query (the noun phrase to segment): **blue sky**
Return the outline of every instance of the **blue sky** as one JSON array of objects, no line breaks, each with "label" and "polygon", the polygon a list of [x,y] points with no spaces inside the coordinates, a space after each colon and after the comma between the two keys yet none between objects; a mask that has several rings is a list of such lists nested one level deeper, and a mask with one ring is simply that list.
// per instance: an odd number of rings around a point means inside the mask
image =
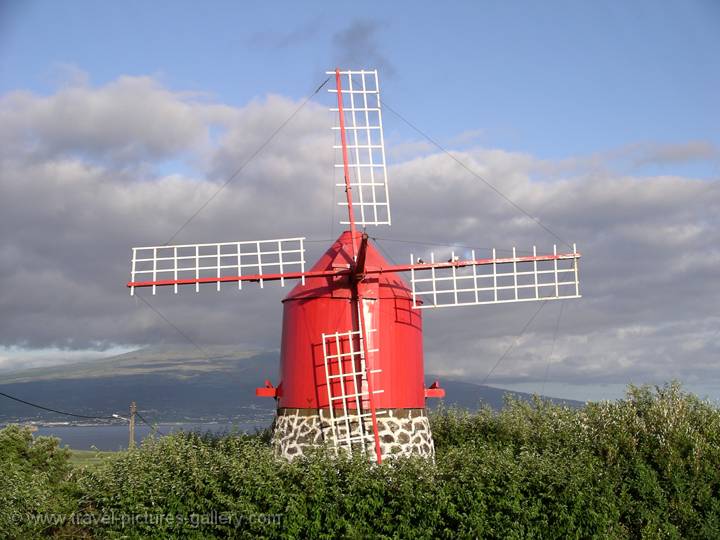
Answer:
[{"label": "blue sky", "polygon": [[[381,68],[384,99],[435,137],[448,139],[464,131],[477,130],[484,144],[550,158],[599,152],[642,141],[673,143],[694,139],[720,141],[718,126],[720,75],[720,3],[714,1],[508,2],[452,2],[440,8],[437,3],[399,2],[328,3],[314,2],[22,2],[5,0],[0,45],[0,91],[25,89],[46,94],[57,87],[60,66],[74,66],[87,73],[92,84],[104,84],[121,74],[158,76],[169,87],[208,93],[227,104],[240,104],[269,92],[300,98],[322,79],[322,71],[338,62],[366,58]],[[365,36],[348,36],[344,43],[332,38],[357,23],[373,30]],[[406,136],[403,126],[388,124],[389,135]],[[708,177],[713,171],[696,166],[692,173]]]},{"label": "blue sky", "polygon": [[[545,387],[560,397],[600,399],[620,396],[625,384],[680,379],[700,393],[720,399],[719,339],[720,189],[720,1],[707,1],[395,2],[54,2],[0,0],[0,370],[88,358],[179,338],[175,331],[126,295],[129,247],[163,242],[318,84],[328,68],[378,67],[383,103],[390,105],[582,251],[583,300],[570,302],[559,324],[559,304],[546,308],[489,382],[536,392]],[[376,231],[393,257],[408,261],[410,252],[427,258],[433,244],[552,249],[552,238],[387,111],[384,116],[393,218],[391,230]],[[318,95],[253,163],[183,231],[182,241],[246,240],[299,235],[326,240],[340,229],[330,218],[333,206],[329,95]],[[511,305],[436,311],[425,315],[425,352],[429,372],[482,379],[511,343],[536,308]],[[169,319],[203,345],[244,343],[277,348],[282,290],[269,288],[245,292],[241,311],[234,296],[207,295],[160,298],[156,304]]]}]

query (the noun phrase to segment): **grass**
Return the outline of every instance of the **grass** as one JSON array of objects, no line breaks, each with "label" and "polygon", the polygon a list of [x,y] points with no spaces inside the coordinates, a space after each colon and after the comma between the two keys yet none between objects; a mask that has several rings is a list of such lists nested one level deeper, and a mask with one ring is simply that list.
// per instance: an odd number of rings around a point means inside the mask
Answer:
[{"label": "grass", "polygon": [[92,467],[96,467],[110,457],[119,455],[122,452],[91,450],[82,450],[70,449],[70,454],[69,463],[75,467],[84,467],[88,466]]}]

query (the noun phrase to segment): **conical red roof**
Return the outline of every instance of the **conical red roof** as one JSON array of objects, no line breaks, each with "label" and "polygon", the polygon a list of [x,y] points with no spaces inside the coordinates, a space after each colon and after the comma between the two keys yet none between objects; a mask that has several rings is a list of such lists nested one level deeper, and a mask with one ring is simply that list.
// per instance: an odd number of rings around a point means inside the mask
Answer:
[{"label": "conical red roof", "polygon": [[[323,297],[340,298],[351,298],[350,284],[348,276],[338,277],[316,277],[306,278],[305,283],[299,282],[285,298],[283,302],[292,300]],[[353,258],[353,250],[351,242],[351,231],[344,231],[309,271],[316,271],[337,270],[349,268]],[[412,298],[409,286],[399,274],[389,272],[373,275],[365,281],[371,288],[374,283],[379,290],[380,298]],[[367,270],[391,266],[373,245],[368,240],[365,266]],[[360,247],[361,239],[361,233],[356,233],[356,246]]]}]

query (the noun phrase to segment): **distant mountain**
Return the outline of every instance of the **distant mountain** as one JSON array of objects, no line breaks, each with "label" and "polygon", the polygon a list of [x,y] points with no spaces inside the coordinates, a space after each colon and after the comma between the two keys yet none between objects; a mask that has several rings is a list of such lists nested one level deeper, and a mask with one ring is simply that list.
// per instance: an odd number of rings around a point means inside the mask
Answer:
[{"label": "distant mountain", "polygon": [[[211,347],[204,349],[210,358],[198,358],[197,352],[183,348],[152,347],[106,359],[47,368],[40,368],[0,375],[0,391],[46,407],[89,416],[109,416],[115,413],[125,415],[131,401],[135,401],[144,418],[150,421],[253,420],[259,423],[271,421],[275,406],[273,399],[255,397],[255,388],[263,385],[266,378],[277,384],[278,376],[278,352],[240,351],[231,347]],[[499,410],[507,393],[522,399],[529,399],[530,395],[477,384],[427,375],[427,384],[438,378],[446,392],[445,404],[474,410],[484,403]],[[40,410],[0,396],[0,422],[73,420],[58,414]],[[429,407],[438,406],[439,400],[428,400]],[[573,407],[581,403],[564,400]]]},{"label": "distant mountain", "polygon": [[199,355],[197,350],[186,347],[154,346],[107,358],[49,367],[8,372],[0,374],[0,384],[11,384],[47,380],[70,379],[84,379],[123,376],[146,375],[161,375],[176,379],[186,379],[213,372],[236,371],[239,362],[257,355],[263,351],[251,350],[245,351],[233,346],[216,346],[203,348],[206,358]]}]

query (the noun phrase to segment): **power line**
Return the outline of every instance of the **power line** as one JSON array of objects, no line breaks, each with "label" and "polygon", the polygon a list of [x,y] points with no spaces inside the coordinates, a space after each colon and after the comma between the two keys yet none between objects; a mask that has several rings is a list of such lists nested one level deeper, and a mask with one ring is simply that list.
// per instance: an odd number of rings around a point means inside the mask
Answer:
[{"label": "power line", "polygon": [[377,245],[384,256],[388,258],[394,265],[398,266],[398,264],[388,252],[387,250],[383,248],[383,247],[379,241],[381,239],[375,238],[372,239],[375,240]]},{"label": "power line", "polygon": [[157,433],[162,436],[166,435],[161,431],[154,425],[150,424],[140,413],[136,411],[136,413],[135,413],[142,422],[148,426]]},{"label": "power line", "polygon": [[204,208],[208,206],[231,181],[234,180],[251,161],[266,148],[275,137],[306,105],[327,83],[331,79],[328,77],[309,95],[302,102],[271,134],[236,170],[180,227],[164,244],[167,245],[188,225],[195,219]]},{"label": "power line", "polygon": [[502,191],[463,162],[451,153],[438,142],[401,115],[400,113],[390,106],[383,99],[383,108],[388,110],[420,135],[424,137],[441,151],[447,155],[472,175],[481,181],[509,204],[525,215],[550,234],[562,243],[572,248],[570,243],[565,240],[543,223],[506,195]]},{"label": "power line", "polygon": [[63,411],[47,407],[21,399],[5,393],[0,391],[0,395],[12,400],[28,405],[35,408],[63,415],[72,417],[88,419],[92,419],[115,420],[115,418],[111,416],[93,416],[85,415]]},{"label": "power line", "polygon": [[[38,409],[66,416],[85,419],[108,420],[116,420],[120,419],[127,420],[118,416],[95,416],[78,414],[51,408],[21,399],[6,393],[0,391],[0,396],[13,400]],[[159,434],[164,436],[165,434],[156,427],[151,424],[138,412],[135,413],[140,419],[144,423]]]},{"label": "power line", "polygon": [[537,316],[543,308],[548,301],[544,300],[540,304],[539,308],[535,312],[530,318],[520,332],[513,343],[512,343],[500,357],[492,368],[485,377],[480,384],[485,384],[494,371],[511,351],[518,343],[520,339],[527,329]]}]

